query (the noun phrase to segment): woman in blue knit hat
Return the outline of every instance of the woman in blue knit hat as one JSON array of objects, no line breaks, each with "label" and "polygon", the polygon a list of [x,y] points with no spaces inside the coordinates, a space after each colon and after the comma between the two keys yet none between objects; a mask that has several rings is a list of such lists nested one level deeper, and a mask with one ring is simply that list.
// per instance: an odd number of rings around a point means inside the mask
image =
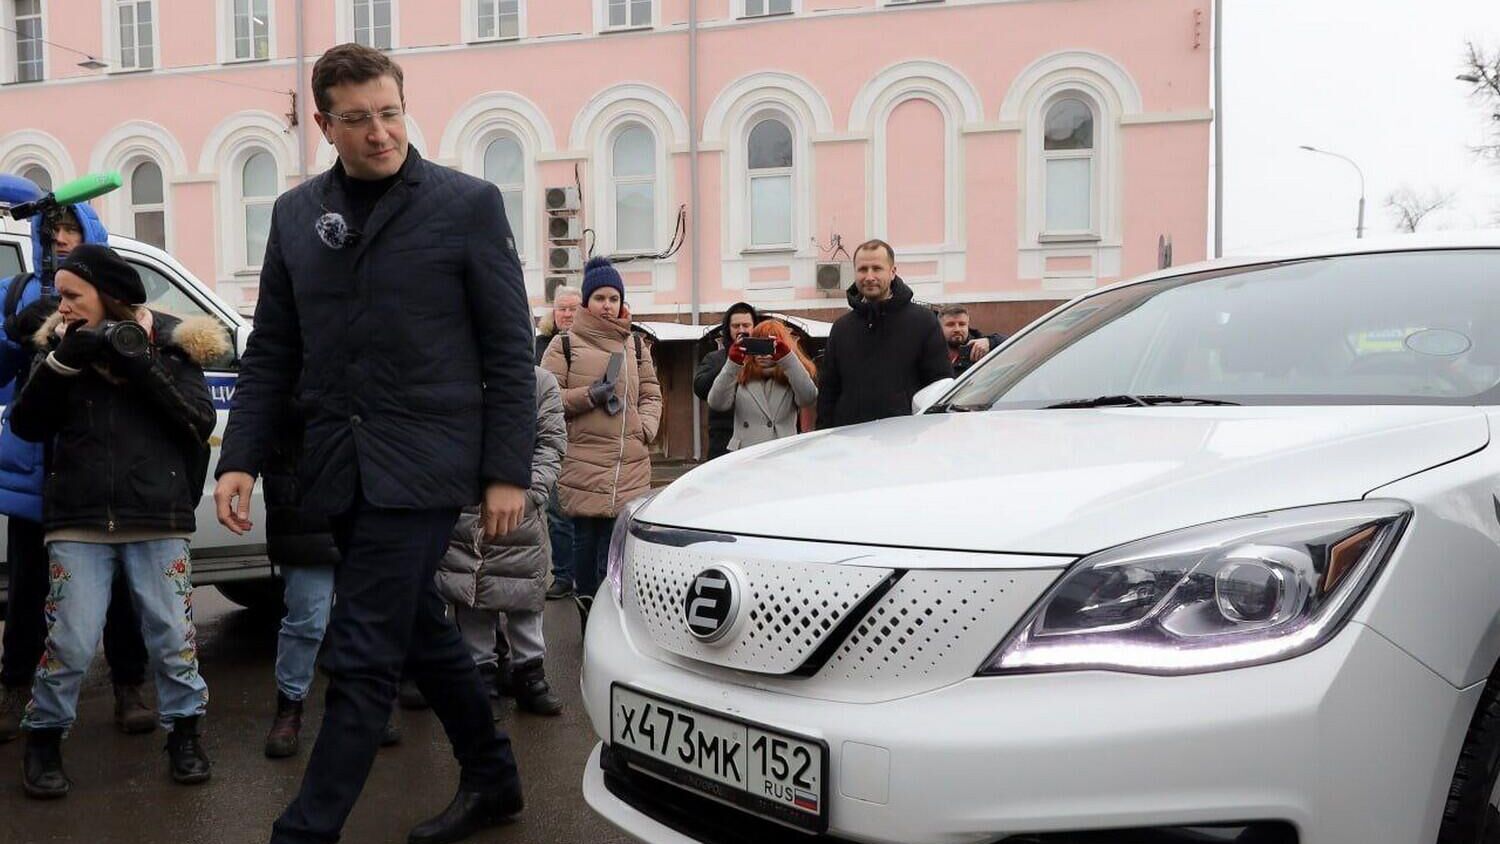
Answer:
[{"label": "woman in blue knit hat", "polygon": [[[568,430],[568,445],[557,487],[562,510],[573,519],[576,590],[584,612],[604,576],[607,547],[615,518],[625,503],[650,491],[651,469],[648,445],[659,431],[663,400],[648,345],[632,330],[622,277],[609,260],[600,256],[587,262],[582,289],[585,307],[577,316],[570,331],[551,340],[541,364],[556,377],[561,387]],[[610,366],[617,355],[618,366]]]}]

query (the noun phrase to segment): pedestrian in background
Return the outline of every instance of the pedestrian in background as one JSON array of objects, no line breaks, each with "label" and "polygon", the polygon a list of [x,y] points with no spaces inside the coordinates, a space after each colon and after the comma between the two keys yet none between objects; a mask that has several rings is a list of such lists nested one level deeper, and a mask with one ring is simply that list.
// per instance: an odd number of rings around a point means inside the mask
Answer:
[{"label": "pedestrian in background", "polygon": [[[560,714],[563,702],[551,691],[544,670],[545,644],[543,628],[546,577],[551,561],[545,510],[557,482],[568,443],[561,393],[555,376],[538,366],[536,436],[532,459],[532,484],[527,493],[526,513],[518,527],[506,534],[486,540],[477,509],[466,509],[457,522],[438,573],[439,590],[452,606],[455,620],[493,698],[499,696],[502,687],[509,690],[522,710],[549,716]],[[497,625],[503,621],[509,652],[508,664],[497,655]]]},{"label": "pedestrian in background", "polygon": [[626,502],[650,491],[651,467],[648,444],[656,437],[662,413],[662,397],[652,358],[646,344],[631,329],[631,315],[624,301],[624,283],[619,273],[607,258],[593,258],[586,265],[583,286],[585,309],[579,313],[571,330],[550,342],[542,365],[557,378],[561,389],[568,430],[568,447],[558,485],[559,500],[574,524],[574,563],[580,607],[585,613],[605,573],[607,547],[615,518]]},{"label": "pedestrian in background", "polygon": [[[573,522],[562,510],[554,482],[547,504],[547,522],[551,552],[553,581],[546,593],[546,599],[553,600],[569,597],[574,594],[573,551]],[[540,365],[547,347],[554,337],[570,329],[582,305],[582,292],[564,284],[554,290],[552,310],[541,319],[536,340],[536,363]]]},{"label": "pedestrian in background", "polygon": [[169,773],[176,782],[193,785],[210,779],[210,763],[199,742],[199,725],[209,694],[199,670],[192,612],[189,541],[196,527],[194,512],[203,487],[216,416],[202,367],[226,354],[231,344],[221,325],[208,316],[182,320],[140,307],[147,295],[137,271],[105,245],[79,245],[56,272],[59,310],[38,329],[36,345],[47,352],[15,402],[12,428],[21,439],[45,443],[49,477],[42,505],[52,588],[47,601],[48,635],[25,717],[24,786],[29,797],[52,798],[66,796],[70,785],[62,767],[61,740],[76,718],[77,698],[105,622],[113,581],[122,571],[134,595],[155,671],[160,720],[168,732]]},{"label": "pedestrian in background", "polygon": [[[798,433],[799,410],[816,405],[818,391],[815,382],[816,368],[785,324],[775,319],[767,319],[755,325],[748,338],[740,338],[729,347],[726,362],[707,396],[710,409],[733,414],[733,434],[728,444],[731,451]],[[747,339],[768,340],[772,345],[771,355],[753,355],[746,351]]]},{"label": "pedestrian in background", "polygon": [[957,377],[1005,341],[1006,336],[999,334],[986,335],[971,327],[969,311],[962,305],[949,305],[940,309],[938,313],[941,330],[948,349],[948,358],[953,370],[953,377]]},{"label": "pedestrian in background", "polygon": [[[739,339],[748,335],[760,318],[755,308],[746,302],[735,302],[725,311],[721,319],[718,343],[718,348],[704,356],[695,369],[693,385],[694,392],[700,400],[707,402],[713,385],[723,369],[728,358],[728,350]],[[707,458],[711,460],[728,452],[730,440],[734,433],[734,414],[728,410],[716,410],[710,407],[707,416],[708,440]]]},{"label": "pedestrian in background", "polygon": [[[0,744],[19,736],[21,721],[44,645],[47,623],[44,609],[50,589],[42,519],[44,445],[21,441],[10,428],[14,398],[24,386],[36,353],[32,335],[58,308],[56,295],[42,296],[42,281],[35,273],[24,273],[0,282],[0,302],[4,303],[4,330],[0,337],[0,403],[7,405],[0,426],[0,514],[7,516],[8,597],[0,662]],[[144,694],[148,656],[127,582],[121,577],[114,582],[103,634],[104,651],[113,684],[116,727],[129,735],[154,731],[157,719]],[[108,234],[90,205],[59,206],[31,225],[34,266],[43,267],[44,236],[51,235],[55,259],[61,263],[81,243],[107,243]]]}]

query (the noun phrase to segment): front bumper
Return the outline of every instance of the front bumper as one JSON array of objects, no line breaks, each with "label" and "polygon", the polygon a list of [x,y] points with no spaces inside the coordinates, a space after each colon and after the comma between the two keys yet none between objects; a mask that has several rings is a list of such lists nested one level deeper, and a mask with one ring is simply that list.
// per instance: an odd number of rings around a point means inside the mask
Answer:
[{"label": "front bumper", "polygon": [[[1286,822],[1301,844],[1408,844],[1434,839],[1457,753],[1481,688],[1455,689],[1372,630],[1353,623],[1325,646],[1296,660],[1184,678],[1088,672],[969,679],[933,691],[881,703],[853,704],[796,697],[755,688],[752,674],[739,686],[649,658],[633,642],[607,589],[602,591],[590,616],[582,684],[585,704],[598,735],[608,740],[610,684],[616,682],[829,742],[829,836],[836,840],[922,844],[987,844],[1033,834],[1254,822]],[[584,775],[585,798],[606,819],[642,841],[688,843],[713,839],[688,837],[649,817],[606,788],[597,751]]]}]

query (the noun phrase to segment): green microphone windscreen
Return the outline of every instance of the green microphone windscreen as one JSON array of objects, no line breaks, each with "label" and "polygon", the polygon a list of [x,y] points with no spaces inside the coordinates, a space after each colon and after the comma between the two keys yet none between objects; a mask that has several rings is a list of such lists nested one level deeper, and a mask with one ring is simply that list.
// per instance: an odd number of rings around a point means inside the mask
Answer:
[{"label": "green microphone windscreen", "polygon": [[68,182],[56,188],[53,193],[56,202],[60,205],[71,205],[84,202],[119,188],[122,182],[119,172],[107,172],[87,175]]}]

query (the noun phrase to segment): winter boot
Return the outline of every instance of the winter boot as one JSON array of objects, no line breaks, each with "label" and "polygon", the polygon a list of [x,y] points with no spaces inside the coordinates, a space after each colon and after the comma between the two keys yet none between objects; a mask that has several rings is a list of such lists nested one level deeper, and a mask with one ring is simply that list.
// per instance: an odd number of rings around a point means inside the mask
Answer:
[{"label": "winter boot", "polygon": [[21,723],[26,705],[29,700],[31,690],[27,687],[13,687],[3,686],[0,690],[0,743],[7,743],[17,738],[21,731]]},{"label": "winter boot", "polygon": [[54,799],[66,796],[71,785],[62,767],[61,742],[65,731],[61,728],[25,730],[25,744],[23,764],[24,790],[28,796],[38,799]]},{"label": "winter boot", "polygon": [[199,784],[209,781],[212,763],[202,748],[198,729],[201,715],[174,719],[167,740],[166,749],[169,756],[169,768],[173,780],[180,784]]},{"label": "winter boot", "polygon": [[153,732],[157,725],[157,713],[146,704],[143,685],[123,685],[115,684],[114,688],[115,706],[115,722],[118,729],[125,734],[143,734]]},{"label": "winter boot", "polygon": [[563,703],[551,690],[545,676],[542,658],[536,658],[515,666],[512,677],[512,684],[518,707],[523,710],[537,715],[552,716],[560,714],[563,708]]},{"label": "winter boot", "polygon": [[286,758],[296,755],[299,749],[299,735],[302,724],[303,702],[299,700],[293,700],[278,691],[276,715],[265,742],[264,755],[268,758]]}]

